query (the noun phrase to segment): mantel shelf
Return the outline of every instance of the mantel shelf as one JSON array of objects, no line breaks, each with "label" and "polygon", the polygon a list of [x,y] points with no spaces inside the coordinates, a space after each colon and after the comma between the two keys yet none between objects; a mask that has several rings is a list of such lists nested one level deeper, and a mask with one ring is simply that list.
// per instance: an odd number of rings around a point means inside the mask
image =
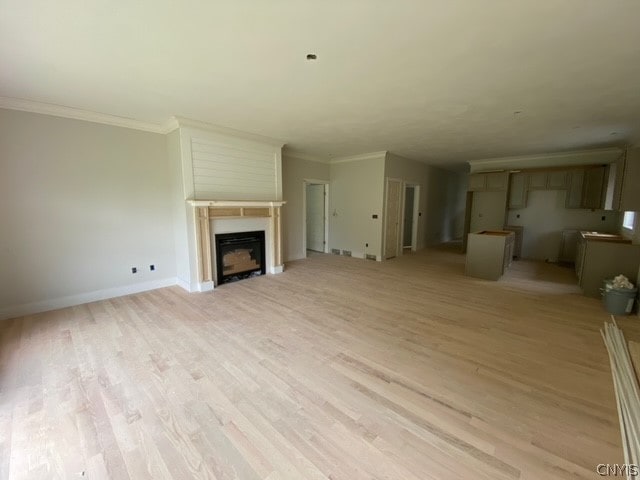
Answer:
[{"label": "mantel shelf", "polygon": [[282,207],[287,201],[245,201],[223,200],[186,200],[192,207]]}]

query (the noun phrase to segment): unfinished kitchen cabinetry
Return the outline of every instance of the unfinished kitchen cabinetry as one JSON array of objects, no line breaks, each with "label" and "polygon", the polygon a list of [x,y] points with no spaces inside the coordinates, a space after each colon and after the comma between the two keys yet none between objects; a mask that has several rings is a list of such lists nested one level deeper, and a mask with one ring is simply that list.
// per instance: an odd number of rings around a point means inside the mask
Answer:
[{"label": "unfinished kitchen cabinetry", "polygon": [[621,179],[617,184],[619,191],[614,192],[614,203],[613,208],[622,211],[640,211],[640,148],[627,149],[626,155],[622,157],[617,165],[617,172]]},{"label": "unfinished kitchen cabinetry", "polygon": [[509,174],[508,172],[489,172],[487,173],[474,173],[469,176],[469,182],[468,191],[507,191]]},{"label": "unfinished kitchen cabinetry", "polygon": [[513,259],[520,259],[522,255],[522,250],[524,235],[524,227],[515,225],[505,225],[502,229],[506,231],[510,231],[514,232],[515,236],[512,255]]},{"label": "unfinished kitchen cabinetry", "polygon": [[600,297],[600,290],[603,280],[622,274],[633,280],[637,276],[640,263],[640,245],[634,245],[628,240],[624,239],[618,235],[608,234],[600,234],[592,232],[579,232],[576,253],[575,266],[578,282],[585,295],[593,297]]},{"label": "unfinished kitchen cabinetry", "polygon": [[552,190],[557,190],[566,189],[568,186],[568,171],[549,171],[547,177],[547,189]]},{"label": "unfinished kitchen cabinetry", "polygon": [[537,171],[528,173],[528,190],[542,190],[547,189],[547,179],[548,175],[546,171]]},{"label": "unfinished kitchen cabinetry", "polygon": [[582,208],[591,209],[598,209],[603,208],[603,191],[606,175],[606,167],[601,166],[586,168],[584,172],[584,182],[582,194],[582,200],[581,204]]},{"label": "unfinished kitchen cabinetry", "polygon": [[549,171],[533,171],[528,173],[528,188],[531,190],[557,190],[566,189],[568,186],[568,171],[552,170]]},{"label": "unfinished kitchen cabinetry", "polygon": [[511,174],[510,177],[509,199],[508,206],[509,209],[518,209],[526,207],[527,183],[527,174],[520,172]]},{"label": "unfinished kitchen cabinetry", "polygon": [[475,233],[468,234],[465,274],[469,276],[491,280],[498,280],[512,263],[515,235],[512,231],[497,230],[493,231],[489,230],[486,230]]},{"label": "unfinished kitchen cabinetry", "polygon": [[565,204],[566,208],[570,208],[577,209],[582,208],[582,200],[583,196],[582,193],[584,182],[584,170],[580,169],[569,171],[568,178],[568,190],[566,196]]}]

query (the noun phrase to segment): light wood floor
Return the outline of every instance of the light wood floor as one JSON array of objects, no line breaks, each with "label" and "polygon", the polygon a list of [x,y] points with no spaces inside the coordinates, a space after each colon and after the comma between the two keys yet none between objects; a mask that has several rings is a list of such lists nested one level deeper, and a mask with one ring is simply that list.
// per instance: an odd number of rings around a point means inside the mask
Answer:
[{"label": "light wood floor", "polygon": [[[0,478],[23,479],[53,478],[174,479],[400,479],[559,479],[596,478],[595,465],[623,461],[608,359],[598,330],[607,316],[597,300],[579,296],[570,269],[520,261],[500,283],[463,277],[463,255],[443,249],[426,251],[384,263],[321,254],[288,265],[285,274],[259,277],[224,286],[211,293],[190,295],[173,287],[0,323]],[[622,320],[622,326],[629,332],[634,320]]]}]

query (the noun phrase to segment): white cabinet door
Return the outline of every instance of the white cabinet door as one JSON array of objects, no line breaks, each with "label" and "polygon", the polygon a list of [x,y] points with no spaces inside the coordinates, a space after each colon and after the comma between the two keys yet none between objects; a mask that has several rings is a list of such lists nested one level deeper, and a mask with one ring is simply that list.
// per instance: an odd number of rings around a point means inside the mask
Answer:
[{"label": "white cabinet door", "polygon": [[509,209],[520,209],[526,207],[526,190],[527,174],[523,173],[515,173],[511,174],[510,181],[509,206]]},{"label": "white cabinet door", "polygon": [[469,176],[469,180],[468,191],[480,191],[485,190],[486,186],[486,174],[472,174]]}]

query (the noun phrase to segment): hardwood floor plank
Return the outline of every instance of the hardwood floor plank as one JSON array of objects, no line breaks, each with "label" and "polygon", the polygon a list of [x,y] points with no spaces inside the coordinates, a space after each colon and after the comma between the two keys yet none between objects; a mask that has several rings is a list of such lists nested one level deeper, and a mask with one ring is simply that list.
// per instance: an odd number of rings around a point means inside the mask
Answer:
[{"label": "hardwood floor plank", "polygon": [[[598,301],[580,295],[571,271],[554,265],[520,261],[498,283],[464,277],[464,257],[449,248],[427,250],[382,263],[324,254],[288,264],[284,274],[258,277],[223,286],[207,294],[194,294],[172,287],[0,322],[0,478],[92,478],[252,480],[301,479],[325,480],[384,479],[597,479],[596,464],[623,462],[608,358],[598,332],[607,315]],[[640,326],[631,319],[618,319],[628,338],[640,338]]]}]

